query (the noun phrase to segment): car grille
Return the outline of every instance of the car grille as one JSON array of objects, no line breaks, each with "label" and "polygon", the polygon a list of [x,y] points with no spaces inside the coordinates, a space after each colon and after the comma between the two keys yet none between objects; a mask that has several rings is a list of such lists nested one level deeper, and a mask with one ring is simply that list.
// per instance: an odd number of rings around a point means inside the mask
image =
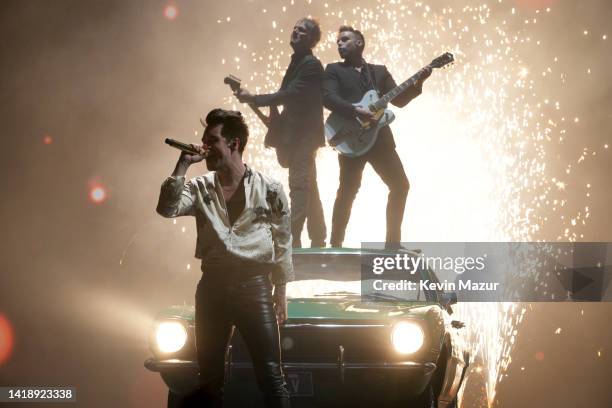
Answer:
[{"label": "car grille", "polygon": [[[321,324],[306,323],[302,324],[288,324],[282,328],[280,337],[283,361],[285,363],[299,362],[304,363],[334,363],[339,361],[341,346],[343,349],[343,357],[345,363],[361,363],[390,361],[394,360],[389,333],[389,327],[378,324],[363,324],[359,325],[351,324]],[[237,332],[232,342],[232,362],[243,362],[250,361],[248,351],[241,337]]]}]

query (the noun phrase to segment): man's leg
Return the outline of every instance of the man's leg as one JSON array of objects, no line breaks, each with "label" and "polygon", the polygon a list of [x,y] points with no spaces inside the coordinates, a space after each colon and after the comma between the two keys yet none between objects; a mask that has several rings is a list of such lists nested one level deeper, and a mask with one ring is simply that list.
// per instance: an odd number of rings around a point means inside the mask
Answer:
[{"label": "man's leg", "polygon": [[339,185],[333,211],[332,220],[332,229],[330,243],[332,247],[341,247],[343,243],[345,235],[345,231],[348,223],[353,202],[360,187],[362,176],[366,161],[364,157],[350,158],[340,155],[338,156],[340,173],[339,178]]},{"label": "man's leg", "polygon": [[366,155],[368,160],[376,172],[387,186],[389,191],[386,213],[386,221],[387,225],[386,238],[386,246],[395,248],[399,247],[401,240],[401,229],[406,201],[409,189],[409,183],[401,161],[394,147],[383,143],[376,143],[372,150]]},{"label": "man's leg", "polygon": [[316,151],[315,151],[310,169],[310,190],[307,211],[307,218],[306,218],[308,234],[311,241],[311,247],[324,247],[327,233],[325,222],[324,213],[319,193],[317,181],[316,160]]},{"label": "man's leg", "polygon": [[224,382],[225,366],[225,352],[233,331],[233,326],[230,321],[225,303],[226,298],[220,285],[203,278],[199,282],[196,293],[195,326],[197,359],[200,369],[200,387],[197,403],[204,407],[221,407],[223,399],[222,391]]},{"label": "man's leg", "polygon": [[279,330],[272,298],[271,284],[267,276],[258,276],[243,283],[234,295],[232,307],[236,325],[248,348],[252,359],[257,380],[260,388],[264,394],[267,408],[290,408],[289,394],[282,370],[281,361]]},{"label": "man's leg", "polygon": [[[316,171],[315,164],[316,150],[308,149],[302,149],[298,145],[292,155],[291,162],[289,168],[289,193],[291,204],[291,226],[293,241],[293,247],[297,248],[301,247],[301,234],[306,219],[311,215],[319,219],[308,220],[308,228],[311,241],[324,242],[326,234],[323,213],[316,182]],[[313,189],[316,189],[316,197],[313,197]],[[318,229],[314,224],[319,224]]]}]

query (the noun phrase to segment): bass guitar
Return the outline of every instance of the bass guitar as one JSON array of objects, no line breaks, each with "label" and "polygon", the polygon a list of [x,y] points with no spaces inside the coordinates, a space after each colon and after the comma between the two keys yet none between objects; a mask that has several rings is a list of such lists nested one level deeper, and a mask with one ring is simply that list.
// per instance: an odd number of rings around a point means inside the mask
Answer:
[{"label": "bass guitar", "polygon": [[[357,117],[352,118],[332,112],[325,123],[325,136],[329,144],[342,155],[349,157],[360,157],[369,151],[377,140],[379,130],[383,127],[388,125],[396,118],[391,110],[386,109],[388,103],[404,91],[415,84],[420,78],[421,74],[417,73],[399,85],[380,97],[376,90],[371,90],[365,93],[361,100],[353,105],[373,112],[375,117],[373,122],[364,121]],[[453,62],[454,58],[452,54],[448,52],[432,60],[428,67],[432,68],[441,68]]]}]

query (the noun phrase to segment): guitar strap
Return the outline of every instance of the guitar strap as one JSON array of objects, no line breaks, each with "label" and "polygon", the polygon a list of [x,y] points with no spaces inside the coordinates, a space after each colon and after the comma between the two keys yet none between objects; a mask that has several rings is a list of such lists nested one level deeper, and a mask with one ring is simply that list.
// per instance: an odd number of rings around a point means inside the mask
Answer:
[{"label": "guitar strap", "polygon": [[376,91],[380,97],[380,93],[376,85],[375,76],[373,72],[372,73],[372,68],[370,64],[368,64],[364,59],[364,64],[366,68],[366,72],[368,80],[370,87]]}]

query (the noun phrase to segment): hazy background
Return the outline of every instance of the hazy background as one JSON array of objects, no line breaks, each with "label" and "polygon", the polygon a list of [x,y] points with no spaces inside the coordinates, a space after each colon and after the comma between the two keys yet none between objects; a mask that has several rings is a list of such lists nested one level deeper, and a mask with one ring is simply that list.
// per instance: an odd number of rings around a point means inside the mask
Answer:
[{"label": "hazy background", "polygon": [[[163,407],[167,390],[158,375],[148,372],[142,365],[147,355],[147,331],[156,312],[170,304],[192,302],[200,267],[192,256],[195,243],[193,219],[181,219],[175,224],[154,214],[160,182],[171,172],[177,153],[161,144],[164,137],[195,141],[199,117],[215,106],[228,106],[228,91],[221,78],[234,70],[220,61],[231,58],[238,42],[248,40],[250,46],[269,47],[271,19],[288,34],[294,21],[306,14],[324,15],[325,3],[265,1],[178,1],[173,4],[179,12],[173,20],[164,15],[168,3],[163,1],[4,1],[0,6],[0,87],[2,143],[0,166],[0,212],[4,219],[0,249],[0,315],[13,327],[14,348],[0,363],[0,385],[75,385],[79,407]],[[571,129],[566,143],[548,156],[548,167],[564,169],[567,162],[576,163],[585,145],[591,146],[586,161],[572,172],[564,191],[568,215],[588,205],[590,216],[578,229],[584,241],[612,241],[612,159],[604,144],[612,144],[612,88],[611,83],[612,5],[607,1],[568,2],[515,0],[489,4],[501,13],[511,7],[531,16],[537,8],[553,7],[551,15],[533,31],[548,44],[531,58],[560,56],[566,76],[563,89],[537,89],[554,93],[570,116],[580,118],[579,126]],[[504,407],[607,407],[612,406],[612,328],[612,306],[608,304],[534,304],[519,328],[507,375],[498,386],[495,406]],[[553,217],[533,238],[556,240],[560,231]],[[336,176],[325,174],[330,181],[322,193],[327,216],[331,212]],[[483,406],[482,390],[476,386],[466,390],[465,407]],[[270,84],[279,85],[290,50],[285,46],[280,70],[271,67]],[[94,204],[88,196],[94,185],[104,186],[107,196],[103,203]],[[425,153],[406,149],[401,153],[407,167]],[[332,49],[324,48],[320,53],[324,63],[336,60]],[[261,167],[275,166],[270,153],[259,155]],[[336,8],[376,2],[329,2]],[[253,62],[244,62],[238,74],[246,78]],[[372,198],[365,186],[359,198],[365,203]],[[439,236],[426,236],[438,240],[449,239],[439,227]],[[446,202],[451,212],[454,200],[470,199],[455,196]],[[371,204],[383,212],[384,198]],[[468,231],[458,230],[452,236],[470,236]],[[270,15],[286,4],[288,11]],[[432,6],[443,7],[445,2],[431,1]]]}]

